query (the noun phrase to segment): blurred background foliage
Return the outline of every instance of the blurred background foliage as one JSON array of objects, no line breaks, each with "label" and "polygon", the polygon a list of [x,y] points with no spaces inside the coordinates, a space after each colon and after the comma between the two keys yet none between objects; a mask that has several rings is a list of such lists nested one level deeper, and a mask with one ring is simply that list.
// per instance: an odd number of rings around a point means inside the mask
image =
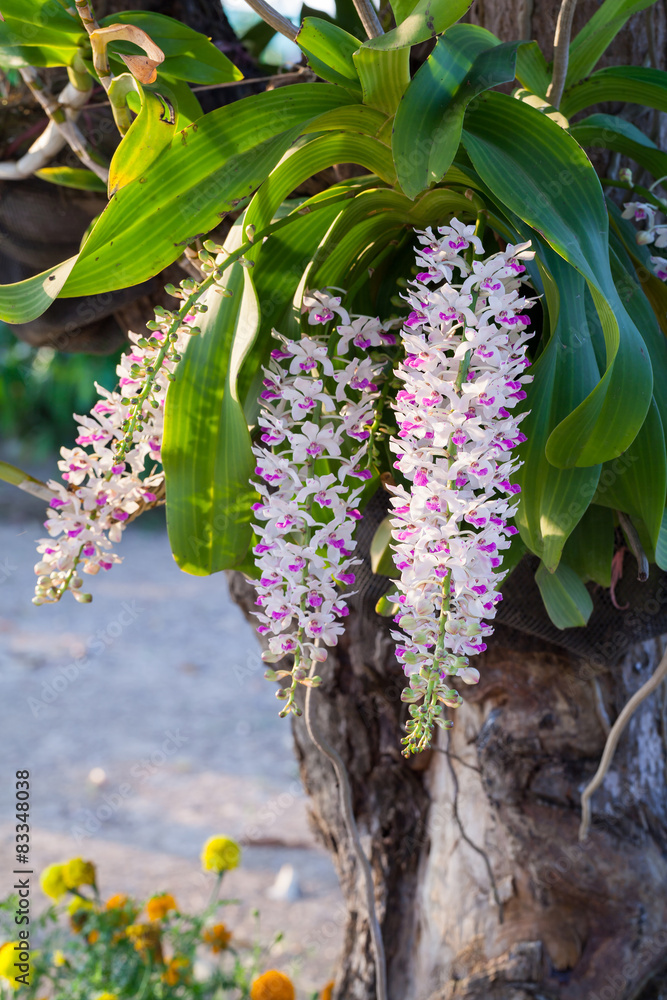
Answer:
[{"label": "blurred background foliage", "polygon": [[116,382],[115,370],[121,351],[106,356],[60,353],[50,347],[35,348],[19,340],[5,323],[0,323],[0,432],[4,451],[29,451],[35,460],[45,460],[63,445],[73,446],[76,429],[73,413],[84,414],[91,408],[97,396],[95,381],[112,390]]}]

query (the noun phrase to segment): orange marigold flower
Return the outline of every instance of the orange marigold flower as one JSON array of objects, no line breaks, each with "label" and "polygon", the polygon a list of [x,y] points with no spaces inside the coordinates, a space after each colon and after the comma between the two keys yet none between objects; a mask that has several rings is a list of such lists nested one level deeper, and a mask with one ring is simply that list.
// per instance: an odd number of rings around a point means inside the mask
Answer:
[{"label": "orange marigold flower", "polygon": [[163,919],[170,910],[177,910],[177,905],[176,901],[172,895],[168,893],[163,893],[153,897],[147,902],[146,907],[147,914],[150,920],[158,920]]},{"label": "orange marigold flower", "polygon": [[334,982],[333,980],[326,984],[323,988],[320,996],[320,1000],[331,1000],[334,986]]},{"label": "orange marigold flower", "polygon": [[99,930],[94,929],[88,934],[87,939],[88,943],[92,945],[92,944],[96,943],[99,938]]},{"label": "orange marigold flower", "polygon": [[125,893],[117,893],[108,899],[106,903],[106,910],[120,909],[124,908],[130,898]]},{"label": "orange marigold flower", "polygon": [[275,970],[269,970],[255,980],[252,984],[250,994],[251,1000],[295,1000],[295,989],[290,979],[282,972]]},{"label": "orange marigold flower", "polygon": [[227,948],[232,936],[232,932],[228,931],[224,923],[220,923],[204,930],[202,937],[204,942],[209,945],[211,949],[215,954]]},{"label": "orange marigold flower", "polygon": [[162,980],[169,985],[174,986],[186,981],[187,975],[187,971],[190,966],[189,960],[181,956],[174,956],[168,963],[165,971],[162,975]]}]

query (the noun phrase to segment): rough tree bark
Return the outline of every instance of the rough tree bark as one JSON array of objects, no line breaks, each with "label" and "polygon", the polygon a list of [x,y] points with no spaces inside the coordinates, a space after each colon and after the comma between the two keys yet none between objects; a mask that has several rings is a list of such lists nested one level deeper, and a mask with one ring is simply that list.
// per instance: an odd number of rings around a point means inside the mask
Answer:
[{"label": "rough tree bark", "polygon": [[[501,627],[478,663],[483,679],[476,689],[467,688],[451,734],[441,733],[433,751],[408,763],[399,752],[406,712],[399,699],[403,678],[393,656],[388,626],[369,611],[356,609],[338,649],[331,652],[315,702],[316,726],[345,759],[351,781],[357,820],[372,866],[388,961],[389,997],[401,1000],[667,1000],[667,987],[660,975],[667,961],[667,742],[662,691],[643,704],[621,740],[611,772],[593,802],[593,828],[589,840],[579,846],[580,793],[595,771],[605,743],[605,715],[613,721],[629,698],[653,672],[663,649],[659,639],[628,647],[612,669],[601,671],[553,646]],[[294,725],[295,745],[315,827],[335,860],[348,909],[344,948],[334,991],[334,1000],[375,1000],[373,963],[359,871],[349,850],[332,769],[309,740],[302,719]],[[552,0],[478,0],[470,17],[504,39],[537,37],[549,59],[559,4]],[[634,18],[614,45],[612,62],[664,65],[666,13],[662,2]],[[238,574],[231,581],[236,600],[249,611],[252,599]],[[575,32],[597,8],[595,0],[584,0],[576,11]],[[649,111],[635,120],[657,137],[661,125]]]}]

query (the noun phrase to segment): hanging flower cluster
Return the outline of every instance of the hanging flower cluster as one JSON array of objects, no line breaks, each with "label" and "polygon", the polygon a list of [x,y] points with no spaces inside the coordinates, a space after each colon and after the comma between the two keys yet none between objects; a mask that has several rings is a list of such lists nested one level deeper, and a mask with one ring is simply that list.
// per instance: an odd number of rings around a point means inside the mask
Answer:
[{"label": "hanging flower cluster", "polygon": [[161,470],[161,450],[166,390],[189,336],[199,331],[194,325],[196,313],[207,308],[193,301],[199,292],[194,282],[187,278],[178,290],[169,285],[170,293],[185,302],[178,313],[158,307],[155,320],[147,325],[152,334],[147,338],[130,333],[131,349],[123,355],[116,370],[119,380],[119,391],[110,392],[97,384],[100,397],[88,415],[75,417],[79,423],[75,449],[62,448],[59,464],[63,482],[51,481],[47,484],[54,494],[45,526],[50,537],[38,543],[39,560],[34,569],[38,577],[33,604],[56,603],[68,589],[79,602],[88,603],[93,597],[81,590],[83,579],[78,572],[93,575],[122,561],[112,548],[120,542],[125,524],[137,512],[160,501],[163,494],[163,474]]},{"label": "hanging flower cluster", "polygon": [[364,352],[369,348],[393,344],[396,338],[387,325],[369,317],[350,318],[337,296],[317,291],[304,295],[303,308],[309,326],[322,326],[339,316],[338,354],[347,354],[351,344],[357,349],[353,358],[345,363],[329,356],[326,339],[316,334],[292,341],[273,332],[281,346],[272,352],[271,368],[265,369],[262,412],[259,418],[262,445],[254,447],[261,500],[254,506],[259,543],[253,549],[260,579],[256,582],[259,632],[269,638],[263,657],[268,664],[293,655],[292,670],[266,671],[269,679],[291,678],[291,686],[279,689],[276,696],[286,702],[280,714],[301,713],[294,699],[298,683],[319,684],[319,678],[308,678],[308,664],[326,660],[325,646],[334,646],[343,630],[340,619],[349,613],[340,588],[354,585],[354,525],[361,516],[357,508],[366,480],[371,479],[372,438],[383,362],[376,362]]},{"label": "hanging flower cluster", "polygon": [[[656,224],[656,219],[659,210],[654,205],[644,202],[630,201],[625,204],[622,217],[631,220],[640,225],[645,224],[644,228],[639,229],[636,235],[637,243],[641,245],[653,244],[658,250],[667,247],[667,224]],[[651,263],[655,273],[662,281],[667,281],[667,257],[651,255]]]},{"label": "hanging flower cluster", "polygon": [[447,680],[455,675],[468,684],[479,681],[478,671],[468,665],[470,656],[483,651],[500,596],[502,552],[517,529],[508,523],[517,508],[511,501],[521,488],[510,481],[518,463],[510,452],[526,438],[519,430],[520,416],[510,412],[525,395],[529,318],[524,311],[533,304],[518,293],[525,259],[533,256],[526,242],[481,260],[484,250],[474,228],[453,219],[451,225],[418,233],[421,245],[416,254],[419,273],[410,285],[407,300],[411,310],[401,333],[406,356],[396,373],[403,384],[394,403],[399,433],[391,446],[396,455],[395,467],[411,485],[394,487],[392,519],[396,566],[400,572],[396,637],[398,658],[411,681],[403,699],[411,703],[404,754],[420,751],[430,744],[434,723],[446,728],[452,724],[443,720],[443,706],[456,707],[462,700]]}]

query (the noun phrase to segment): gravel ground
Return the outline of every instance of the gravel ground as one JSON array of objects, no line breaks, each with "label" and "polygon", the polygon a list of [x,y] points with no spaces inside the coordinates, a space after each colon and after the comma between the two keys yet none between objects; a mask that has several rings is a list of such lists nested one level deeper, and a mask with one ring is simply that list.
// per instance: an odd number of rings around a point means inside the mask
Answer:
[{"label": "gravel ground", "polygon": [[[60,605],[32,606],[34,539],[41,534],[42,504],[16,496],[3,487],[0,491],[0,726],[4,775],[0,784],[0,851],[7,892],[13,867],[13,771],[29,768],[32,788],[32,863],[35,868],[79,854],[97,862],[103,896],[122,891],[143,896],[169,889],[184,909],[201,907],[209,896],[211,880],[200,871],[198,857],[203,841],[212,834],[225,833],[243,842],[243,867],[225,877],[224,894],[242,901],[224,915],[239,940],[251,941],[257,932],[253,909],[260,910],[260,937],[267,945],[278,930],[286,937],[271,950],[271,965],[297,975],[300,1000],[330,979],[342,938],[343,907],[333,867],[309,831],[306,805],[293,756],[289,723],[277,717],[278,704],[263,672],[252,630],[229,597],[223,575],[200,579],[181,573],[173,562],[160,515],[151,524],[131,526],[120,549],[125,561],[108,573],[91,579],[92,605],[78,605],[67,595]],[[280,868],[296,899],[276,899],[274,886]],[[34,906],[47,902],[36,888]]]}]

